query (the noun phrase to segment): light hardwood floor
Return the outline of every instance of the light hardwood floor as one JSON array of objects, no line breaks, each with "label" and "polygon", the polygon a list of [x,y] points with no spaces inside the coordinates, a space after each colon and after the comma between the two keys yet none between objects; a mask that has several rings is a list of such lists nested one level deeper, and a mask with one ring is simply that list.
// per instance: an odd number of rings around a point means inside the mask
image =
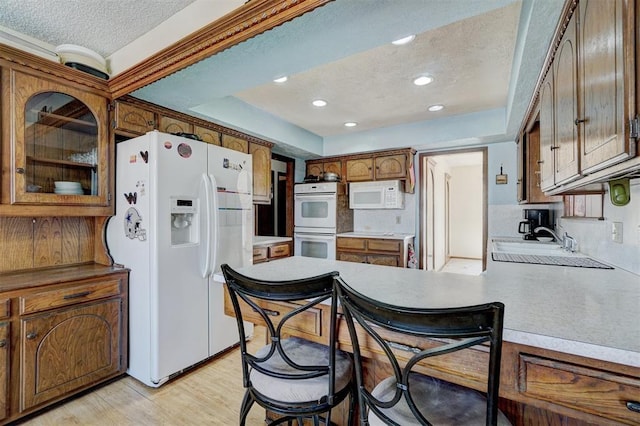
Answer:
[{"label": "light hardwood floor", "polygon": [[[240,350],[235,348],[215,359],[200,366],[157,388],[148,387],[129,376],[125,377],[80,397],[76,398],[43,413],[20,424],[33,426],[88,425],[238,425],[239,409],[244,392],[241,379]],[[246,425],[264,425],[264,410],[254,404]],[[264,328],[256,327],[250,345],[262,345],[264,341]]]}]

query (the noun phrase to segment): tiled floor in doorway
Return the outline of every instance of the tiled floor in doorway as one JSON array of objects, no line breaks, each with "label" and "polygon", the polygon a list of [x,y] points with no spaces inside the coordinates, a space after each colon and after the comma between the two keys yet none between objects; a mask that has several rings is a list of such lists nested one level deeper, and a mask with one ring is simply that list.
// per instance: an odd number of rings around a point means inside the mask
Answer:
[{"label": "tiled floor in doorway", "polygon": [[447,263],[439,272],[445,272],[462,274],[473,275],[480,275],[482,271],[482,261],[479,259],[455,258],[453,256]]}]

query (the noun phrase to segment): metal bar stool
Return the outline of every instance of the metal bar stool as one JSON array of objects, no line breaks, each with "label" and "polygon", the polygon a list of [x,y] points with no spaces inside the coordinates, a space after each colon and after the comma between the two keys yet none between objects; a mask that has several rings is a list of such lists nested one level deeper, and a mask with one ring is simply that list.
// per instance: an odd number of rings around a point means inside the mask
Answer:
[{"label": "metal bar stool", "polygon": [[[505,415],[498,410],[498,400],[504,305],[498,302],[474,306],[440,309],[423,309],[394,306],[375,301],[353,290],[339,276],[336,280],[336,289],[341,308],[348,327],[353,347],[361,425],[481,425],[510,424]],[[487,394],[416,372],[422,360],[431,361],[433,357],[449,354],[484,343],[489,343]],[[375,387],[367,385],[364,380],[361,350],[362,339],[367,339],[367,348],[375,342],[386,356],[393,370],[393,375],[380,381]],[[442,343],[433,347],[421,348],[394,343],[385,339],[385,332],[402,333],[407,336],[428,337]],[[398,359],[394,350],[404,354]]]},{"label": "metal bar stool", "polygon": [[[331,424],[331,410],[349,396],[349,422],[351,422],[354,404],[353,385],[353,362],[350,354],[336,350],[336,324],[337,304],[334,292],[334,278],[338,273],[334,272],[303,279],[284,281],[268,281],[251,278],[241,274],[224,264],[222,269],[239,328],[243,381],[246,391],[241,405],[240,425],[244,425],[250,409],[255,402],[271,412],[284,416],[269,423],[274,425],[296,421],[301,425],[304,418],[312,418],[314,425],[321,423]],[[296,337],[285,337],[282,329],[310,309],[327,300],[331,303],[330,331],[325,345]],[[258,313],[266,325],[269,343],[254,353],[248,352],[241,305]],[[293,308],[289,311],[269,309],[269,302],[291,302]]]}]

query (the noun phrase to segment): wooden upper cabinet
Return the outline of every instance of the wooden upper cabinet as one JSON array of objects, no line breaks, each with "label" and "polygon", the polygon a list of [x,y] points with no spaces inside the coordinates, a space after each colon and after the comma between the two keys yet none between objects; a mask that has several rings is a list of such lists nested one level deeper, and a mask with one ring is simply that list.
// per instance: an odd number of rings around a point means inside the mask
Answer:
[{"label": "wooden upper cabinet", "polygon": [[579,177],[579,137],[577,121],[578,117],[577,74],[577,18],[574,14],[568,24],[559,46],[553,63],[555,99],[554,106],[555,120],[555,142],[553,147],[555,157],[554,180],[556,185],[567,182]]},{"label": "wooden upper cabinet", "polygon": [[544,80],[540,89],[539,100],[540,104],[539,123],[540,168],[541,174],[540,181],[542,191],[550,190],[555,185],[554,176],[554,150],[555,144],[554,121],[553,71],[553,69],[550,69]]},{"label": "wooden upper cabinet", "polygon": [[270,147],[254,143],[249,143],[249,152],[252,156],[253,170],[253,199],[254,203],[267,204],[271,203],[271,151]]},{"label": "wooden upper cabinet", "polygon": [[222,134],[222,147],[223,147],[237,151],[247,153],[249,152],[249,144],[247,140],[241,139],[237,137],[225,134]]},{"label": "wooden upper cabinet", "polygon": [[142,135],[156,128],[155,112],[125,102],[115,101],[115,129],[137,135]]},{"label": "wooden upper cabinet", "polygon": [[636,99],[636,49],[634,20],[637,15],[635,3],[622,0],[601,1],[593,0],[580,0],[566,8],[548,56],[551,60],[543,68],[549,71],[538,88],[540,108],[540,130],[542,190],[554,194],[578,190],[585,185],[606,181],[622,173],[629,173],[628,167],[637,168],[637,164],[618,164],[636,156],[637,138],[635,130],[638,126]]},{"label": "wooden upper cabinet", "polygon": [[216,131],[202,126],[194,125],[193,128],[193,133],[197,136],[203,141],[207,143],[219,146],[221,145],[221,140],[220,133]]},{"label": "wooden upper cabinet", "polygon": [[[0,208],[8,213],[15,211],[16,215],[54,213],[58,216],[74,215],[113,215],[110,197],[112,182],[110,175],[113,159],[108,126],[108,103],[105,97],[82,90],[74,86],[51,81],[42,76],[36,76],[9,69],[2,73],[2,108],[13,122],[3,123],[10,137],[4,138],[2,144],[2,203],[8,206]],[[88,207],[81,211],[77,207]],[[62,181],[68,182],[62,187]]]},{"label": "wooden upper cabinet", "polygon": [[407,163],[406,155],[402,154],[395,154],[397,155],[381,156],[375,157],[375,176],[376,180],[393,179],[402,179],[406,177],[407,173],[406,161]]},{"label": "wooden upper cabinet", "polygon": [[322,160],[314,162],[309,160],[306,164],[306,176],[313,176],[322,177],[326,173],[335,173],[341,178],[343,178],[342,161],[338,160],[334,161],[320,161]]},{"label": "wooden upper cabinet", "polygon": [[580,0],[579,5],[579,33],[581,50],[579,57],[579,74],[581,101],[579,118],[581,133],[581,168],[583,173],[590,173],[625,159],[629,157],[631,138],[625,133],[626,117],[632,117],[634,113],[633,103],[627,98],[631,88],[624,87],[630,84],[630,75],[625,78],[625,46],[633,57],[633,31],[629,20],[633,21],[633,13],[624,11],[624,2],[620,0],[601,1],[593,0]]},{"label": "wooden upper cabinet", "polygon": [[346,161],[346,180],[349,182],[365,181],[369,181],[374,180],[374,169],[373,167],[374,161],[373,157],[367,157],[369,158],[350,159]]},{"label": "wooden upper cabinet", "polygon": [[523,187],[524,195],[519,201],[525,201],[528,203],[547,203],[561,201],[561,197],[548,196],[544,194],[541,188],[541,168],[542,164],[540,160],[540,125],[539,121],[535,121],[531,129],[527,131],[519,146],[524,144],[524,156],[523,160],[525,164],[524,170],[525,174],[519,177],[521,183]]},{"label": "wooden upper cabinet", "polygon": [[171,117],[161,116],[159,122],[159,131],[161,132],[173,134],[174,133],[193,133],[193,124]]},{"label": "wooden upper cabinet", "polygon": [[323,165],[323,163],[319,162],[307,162],[306,167],[306,176],[315,176],[319,177],[323,175],[324,170]]}]

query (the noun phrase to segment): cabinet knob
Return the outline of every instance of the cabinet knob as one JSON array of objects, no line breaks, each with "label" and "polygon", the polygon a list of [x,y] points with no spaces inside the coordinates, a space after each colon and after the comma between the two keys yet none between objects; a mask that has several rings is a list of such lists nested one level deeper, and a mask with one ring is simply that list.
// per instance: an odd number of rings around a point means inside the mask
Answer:
[{"label": "cabinet knob", "polygon": [[21,168],[17,168],[16,171],[19,174],[23,174],[25,173],[25,169],[20,167]]},{"label": "cabinet knob", "polygon": [[630,411],[639,412],[640,414],[640,402],[636,401],[629,401],[625,403],[627,407]]},{"label": "cabinet knob", "polygon": [[2,339],[1,341],[0,339],[0,348],[3,348],[7,346],[7,342],[6,339]]},{"label": "cabinet knob", "polygon": [[551,145],[550,150],[553,151],[560,148],[560,146],[552,146]]},{"label": "cabinet knob", "polygon": [[35,332],[31,332],[26,335],[27,339],[32,340],[36,338],[37,337],[37,333]]},{"label": "cabinet knob", "polygon": [[582,119],[576,118],[574,121],[574,123],[576,126],[586,121],[586,119]]}]

